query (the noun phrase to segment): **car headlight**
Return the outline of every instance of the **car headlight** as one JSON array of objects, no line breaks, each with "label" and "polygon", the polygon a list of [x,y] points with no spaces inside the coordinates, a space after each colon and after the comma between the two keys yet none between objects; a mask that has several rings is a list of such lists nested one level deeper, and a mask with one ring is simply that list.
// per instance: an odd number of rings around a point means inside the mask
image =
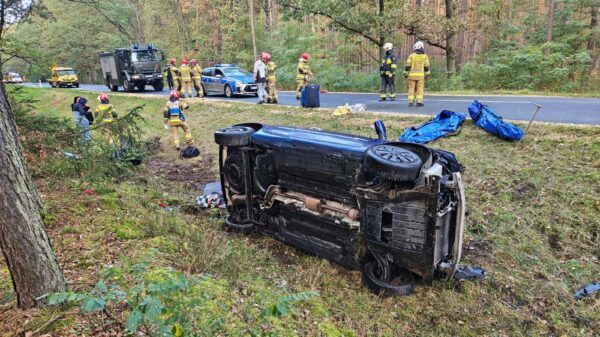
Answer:
[{"label": "car headlight", "polygon": [[138,75],[134,75],[133,74],[132,79],[138,79],[141,77]]},{"label": "car headlight", "polygon": [[235,81],[235,85],[239,87],[243,86],[243,83],[239,81]]},{"label": "car headlight", "polygon": [[162,74],[157,74],[159,75],[156,77],[161,78],[164,76]]}]

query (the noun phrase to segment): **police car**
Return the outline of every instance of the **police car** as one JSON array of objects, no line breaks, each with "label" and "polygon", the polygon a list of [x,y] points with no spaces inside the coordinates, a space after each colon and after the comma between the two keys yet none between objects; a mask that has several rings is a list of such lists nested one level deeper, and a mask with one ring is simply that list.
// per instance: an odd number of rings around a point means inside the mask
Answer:
[{"label": "police car", "polygon": [[203,69],[201,82],[205,95],[210,94],[217,94],[224,95],[227,97],[231,97],[235,95],[243,95],[252,94],[257,96],[257,86],[254,82],[253,74],[246,70],[233,64],[215,64],[214,67],[210,67]]}]

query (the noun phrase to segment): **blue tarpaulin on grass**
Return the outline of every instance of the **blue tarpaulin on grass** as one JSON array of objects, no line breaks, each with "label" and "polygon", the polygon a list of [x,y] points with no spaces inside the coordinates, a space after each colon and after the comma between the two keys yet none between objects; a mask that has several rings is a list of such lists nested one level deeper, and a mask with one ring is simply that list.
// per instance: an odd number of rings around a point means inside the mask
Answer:
[{"label": "blue tarpaulin on grass", "polygon": [[475,100],[470,104],[468,108],[470,116],[475,123],[489,133],[497,136],[502,139],[510,141],[518,141],[523,137],[524,133],[522,129],[510,123],[503,121],[502,117],[489,107]]},{"label": "blue tarpaulin on grass", "polygon": [[434,119],[418,126],[409,128],[401,135],[399,140],[403,142],[409,142],[413,143],[424,144],[432,141],[447,135],[455,134],[466,117],[466,113],[457,113],[445,110],[436,115]]}]

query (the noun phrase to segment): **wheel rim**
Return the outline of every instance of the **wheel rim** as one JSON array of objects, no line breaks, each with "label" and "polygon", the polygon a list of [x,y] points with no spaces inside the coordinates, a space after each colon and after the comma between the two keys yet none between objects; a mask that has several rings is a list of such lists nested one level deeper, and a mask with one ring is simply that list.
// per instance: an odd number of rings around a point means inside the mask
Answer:
[{"label": "wheel rim", "polygon": [[235,127],[230,127],[219,130],[224,133],[241,132],[247,132],[249,128],[241,126],[237,127],[233,126]]},{"label": "wheel rim", "polygon": [[374,148],[373,151],[376,155],[382,158],[395,163],[412,163],[416,162],[415,156],[410,152],[405,151],[401,148],[393,146],[382,145]]},{"label": "wheel rim", "polygon": [[225,93],[227,97],[230,97],[232,94],[231,88],[228,86],[226,86],[225,89]]}]

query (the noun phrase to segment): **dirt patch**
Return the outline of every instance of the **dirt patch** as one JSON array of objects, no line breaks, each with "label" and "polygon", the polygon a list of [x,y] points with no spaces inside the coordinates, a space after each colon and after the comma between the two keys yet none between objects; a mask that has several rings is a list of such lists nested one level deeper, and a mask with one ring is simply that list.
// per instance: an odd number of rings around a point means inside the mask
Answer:
[{"label": "dirt patch", "polygon": [[485,240],[480,240],[472,239],[464,243],[463,248],[464,255],[472,258],[476,258],[489,256],[490,252],[491,252],[492,248],[491,244]]},{"label": "dirt patch", "polygon": [[161,176],[168,180],[168,181],[182,183],[189,185],[196,186],[207,182],[216,180],[216,176],[210,169],[213,159],[210,155],[202,155],[198,157],[190,159],[181,159],[170,161],[166,161],[162,158],[153,157],[148,159],[146,165],[149,173],[156,176]]},{"label": "dirt patch", "polygon": [[516,199],[529,199],[535,196],[536,194],[537,188],[535,184],[531,182],[527,181],[526,182],[522,182],[518,184],[514,187],[513,194],[513,198]]}]

